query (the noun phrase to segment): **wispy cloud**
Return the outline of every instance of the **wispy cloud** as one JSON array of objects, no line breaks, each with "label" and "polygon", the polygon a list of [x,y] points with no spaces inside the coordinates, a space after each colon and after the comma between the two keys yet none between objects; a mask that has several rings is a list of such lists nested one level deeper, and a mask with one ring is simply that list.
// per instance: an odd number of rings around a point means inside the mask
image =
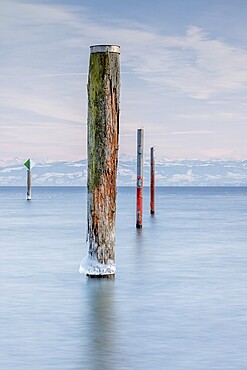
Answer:
[{"label": "wispy cloud", "polygon": [[[225,40],[209,33],[205,29],[189,24],[183,33],[169,35],[150,25],[132,22],[119,18],[97,16],[89,8],[69,5],[65,6],[17,1],[2,0],[0,4],[1,17],[0,28],[0,39],[4,52],[0,62],[1,72],[0,111],[3,128],[1,136],[10,139],[0,149],[0,153],[9,153],[15,150],[26,154],[26,148],[38,156],[38,142],[47,143],[46,148],[48,155],[56,159],[64,152],[64,158],[79,158],[85,155],[86,133],[84,129],[79,134],[79,129],[84,128],[86,120],[86,92],[89,45],[99,43],[116,43],[121,45],[122,91],[122,104],[121,119],[124,124],[121,129],[122,140],[121,144],[125,151],[129,145],[128,135],[133,135],[134,130],[143,124],[147,128],[148,146],[154,135],[168,138],[165,145],[160,146],[161,150],[170,149],[170,153],[180,153],[187,144],[186,154],[191,145],[181,141],[177,150],[169,140],[198,135],[205,138],[215,133],[214,128],[205,125],[212,122],[245,123],[247,105],[242,100],[241,111],[230,100],[245,95],[247,87],[247,51]],[[226,153],[230,149],[214,148],[215,152]],[[211,149],[204,149],[195,154],[213,153]],[[175,101],[173,113],[169,112],[171,100]],[[223,106],[226,95],[230,102],[228,107]],[[59,139],[60,146],[55,153],[54,149]],[[28,137],[25,127],[30,128]],[[214,98],[218,102],[213,106]],[[133,143],[134,153],[135,137]]]},{"label": "wispy cloud", "polygon": [[[60,55],[60,48],[65,46],[64,57],[68,56],[68,49],[87,50],[89,45],[93,43],[110,42],[121,44],[123,52],[122,57],[123,67],[130,68],[142,79],[158,86],[199,99],[209,99],[210,97],[246,89],[247,75],[247,51],[231,45],[221,39],[213,37],[204,30],[193,25],[189,26],[185,34],[178,36],[163,35],[157,30],[142,24],[128,22],[122,19],[113,20],[104,18],[96,20],[86,8],[65,7],[40,4],[36,5],[20,3],[15,3],[11,7],[13,15],[12,36],[15,29],[16,42],[26,49],[26,37],[34,42],[40,41],[43,49],[56,48]],[[66,71],[66,73],[53,73],[46,75],[52,77],[70,75],[77,75],[79,71],[75,73]],[[5,35],[9,32],[9,24],[5,20],[0,27]],[[3,0],[2,8],[9,12],[8,2]],[[56,33],[62,27],[66,27],[67,32],[60,35]],[[33,32],[27,32],[28,25]],[[52,29],[52,37],[48,35]],[[46,47],[42,42],[47,41]],[[31,45],[35,51],[35,46]]]},{"label": "wispy cloud", "polygon": [[33,113],[37,115],[41,115],[45,117],[71,122],[76,122],[82,125],[82,121],[86,119],[82,117],[82,112],[80,115],[78,108],[76,112],[73,109],[73,104],[65,97],[62,98],[58,96],[56,97],[32,94],[26,91],[24,96],[20,90],[10,91],[5,90],[5,94],[2,97],[2,101],[7,106],[21,110],[25,110]]},{"label": "wispy cloud", "polygon": [[230,111],[224,110],[226,111],[220,111],[216,110],[212,112],[203,113],[187,114],[177,114],[176,117],[183,120],[198,121],[196,122],[212,121],[216,122],[225,121],[238,121],[238,122],[242,121],[246,121],[246,114],[243,113],[245,112]]},{"label": "wispy cloud", "polygon": [[182,131],[172,132],[171,135],[206,135],[215,133],[213,131],[199,130],[195,130],[193,131]]},{"label": "wispy cloud", "polygon": [[212,38],[200,28],[194,26],[190,26],[186,34],[181,37],[171,37],[155,35],[151,42],[145,41],[146,47],[146,51],[137,49],[135,55],[132,50],[131,58],[127,63],[144,79],[157,84],[187,95],[197,99],[207,99],[222,94],[230,93],[246,89],[247,75],[247,52],[239,48],[233,47],[220,39]]}]

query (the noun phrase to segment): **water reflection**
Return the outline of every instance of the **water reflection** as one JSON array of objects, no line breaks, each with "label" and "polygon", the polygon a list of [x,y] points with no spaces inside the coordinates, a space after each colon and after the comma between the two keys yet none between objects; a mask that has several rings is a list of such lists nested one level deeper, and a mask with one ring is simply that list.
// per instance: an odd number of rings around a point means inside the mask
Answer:
[{"label": "water reflection", "polygon": [[116,351],[115,345],[116,323],[116,316],[114,304],[114,280],[94,279],[89,278],[87,282],[87,291],[89,299],[88,311],[89,344],[90,351],[89,358],[89,362],[93,370],[103,369],[114,370],[115,357]]},{"label": "water reflection", "polygon": [[247,188],[236,188],[227,192],[223,189],[159,189],[156,218],[151,217],[147,211],[144,215],[143,230],[135,230],[133,196],[135,190],[120,190],[116,250],[117,273],[115,281],[108,280],[88,279],[78,274],[78,264],[83,254],[81,248],[84,241],[86,202],[80,201],[81,188],[61,189],[43,188],[35,189],[35,196],[31,202],[25,201],[25,188],[0,191],[1,254],[0,259],[1,290],[0,323],[1,370],[129,370],[171,369],[176,370],[240,370],[247,369],[246,345],[247,339],[246,325],[247,321],[246,313],[247,297],[246,280],[247,250],[246,246],[247,202]]}]

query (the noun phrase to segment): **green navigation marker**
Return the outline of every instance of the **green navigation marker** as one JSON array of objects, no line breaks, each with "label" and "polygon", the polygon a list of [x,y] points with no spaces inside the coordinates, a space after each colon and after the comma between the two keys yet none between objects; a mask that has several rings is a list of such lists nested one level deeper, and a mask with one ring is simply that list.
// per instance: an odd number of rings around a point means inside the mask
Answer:
[{"label": "green navigation marker", "polygon": [[27,200],[31,200],[31,170],[34,166],[34,162],[30,159],[28,159],[24,164],[24,165],[27,169]]},{"label": "green navigation marker", "polygon": [[25,167],[30,171],[34,166],[34,162],[30,159],[28,159],[24,164]]}]

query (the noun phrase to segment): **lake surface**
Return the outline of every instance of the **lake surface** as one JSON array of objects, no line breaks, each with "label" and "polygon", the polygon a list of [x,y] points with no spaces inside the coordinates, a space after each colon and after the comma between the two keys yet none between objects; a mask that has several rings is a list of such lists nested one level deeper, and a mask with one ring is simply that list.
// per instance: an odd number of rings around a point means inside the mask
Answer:
[{"label": "lake surface", "polygon": [[116,244],[116,276],[114,281],[108,280],[89,279],[79,274],[80,261],[87,254],[86,235],[86,188],[33,188],[33,201],[26,201],[25,188],[0,188],[0,272],[1,294],[0,317],[0,370],[138,370],[155,369],[178,370],[247,370],[247,188],[158,188],[156,196],[156,216],[149,216],[149,199],[148,188],[144,192],[144,217],[142,230],[135,230],[135,188],[119,188],[118,193]]}]

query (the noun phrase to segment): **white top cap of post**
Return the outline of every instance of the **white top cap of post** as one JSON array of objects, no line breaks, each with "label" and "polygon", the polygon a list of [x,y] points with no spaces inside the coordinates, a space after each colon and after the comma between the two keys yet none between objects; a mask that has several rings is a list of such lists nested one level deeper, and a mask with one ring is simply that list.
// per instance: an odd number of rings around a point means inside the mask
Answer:
[{"label": "white top cap of post", "polygon": [[120,46],[116,45],[92,45],[94,46],[90,46],[90,53],[103,53],[107,52],[116,53],[120,54]]}]

